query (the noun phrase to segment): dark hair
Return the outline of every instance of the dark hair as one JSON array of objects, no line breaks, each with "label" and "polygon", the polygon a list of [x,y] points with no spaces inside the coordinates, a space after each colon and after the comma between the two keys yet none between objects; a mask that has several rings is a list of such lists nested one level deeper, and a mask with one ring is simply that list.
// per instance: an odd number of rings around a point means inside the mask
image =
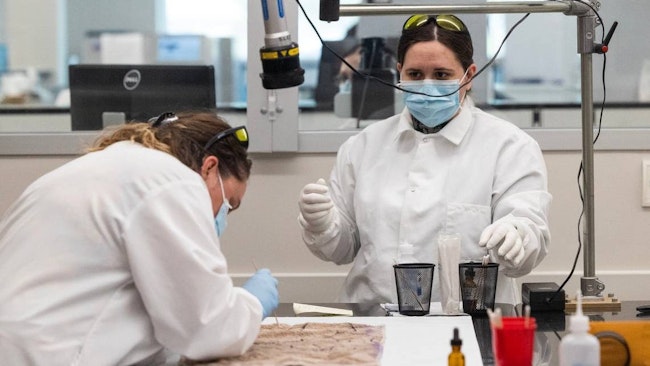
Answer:
[{"label": "dark hair", "polygon": [[240,144],[234,135],[227,136],[212,145],[208,150],[204,149],[205,144],[215,135],[231,127],[224,119],[212,112],[185,112],[177,114],[178,120],[164,124],[159,127],[152,127],[150,123],[140,122],[124,124],[107,135],[99,138],[89,152],[102,150],[116,142],[128,140],[136,142],[148,147],[169,153],[193,170],[199,172],[205,157],[209,155],[215,155],[219,160],[219,172],[225,178],[233,176],[241,182],[249,179],[252,163],[248,157],[246,148]]},{"label": "dark hair", "polygon": [[398,44],[397,59],[398,63],[403,63],[405,55],[409,48],[415,43],[427,41],[438,41],[450,49],[454,54],[465,70],[474,63],[473,58],[473,46],[471,36],[469,31],[453,31],[442,28],[436,25],[435,21],[432,20],[424,25],[407,30],[403,30]]}]

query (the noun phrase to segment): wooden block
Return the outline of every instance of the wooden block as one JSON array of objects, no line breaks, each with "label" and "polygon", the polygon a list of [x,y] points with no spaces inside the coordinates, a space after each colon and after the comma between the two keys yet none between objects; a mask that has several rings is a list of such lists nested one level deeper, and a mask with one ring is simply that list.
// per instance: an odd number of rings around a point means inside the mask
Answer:
[{"label": "wooden block", "polygon": [[[608,296],[596,299],[584,298],[582,300],[582,308],[583,312],[617,312],[621,310],[621,303],[613,294],[609,294]],[[575,312],[577,308],[577,299],[567,299],[565,305],[565,312]]]}]

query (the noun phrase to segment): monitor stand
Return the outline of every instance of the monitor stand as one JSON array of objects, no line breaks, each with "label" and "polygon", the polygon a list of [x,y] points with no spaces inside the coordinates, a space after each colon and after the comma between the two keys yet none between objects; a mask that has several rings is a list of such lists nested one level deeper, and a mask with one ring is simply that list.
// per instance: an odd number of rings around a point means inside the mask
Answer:
[{"label": "monitor stand", "polygon": [[102,115],[102,124],[104,129],[108,126],[113,126],[123,124],[126,122],[126,117],[125,113],[121,112],[103,112]]}]

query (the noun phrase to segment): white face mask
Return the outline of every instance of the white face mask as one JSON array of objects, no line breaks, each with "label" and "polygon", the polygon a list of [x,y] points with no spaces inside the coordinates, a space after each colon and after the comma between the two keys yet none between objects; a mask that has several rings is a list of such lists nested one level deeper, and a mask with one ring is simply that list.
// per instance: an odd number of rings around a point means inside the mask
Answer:
[{"label": "white face mask", "polygon": [[220,174],[217,172],[220,184],[223,202],[220,208],[215,217],[215,228],[219,237],[221,237],[227,226],[227,216],[229,212],[232,207],[229,202],[227,198],[225,197],[225,193],[222,180]]},{"label": "white face mask", "polygon": [[427,127],[432,128],[449,121],[456,114],[460,108],[461,103],[459,95],[461,82],[465,79],[468,69],[461,79],[453,80],[434,80],[430,79],[409,81],[400,82],[399,86],[405,90],[422,93],[428,95],[417,94],[406,92],[403,93],[404,102],[412,116]]}]

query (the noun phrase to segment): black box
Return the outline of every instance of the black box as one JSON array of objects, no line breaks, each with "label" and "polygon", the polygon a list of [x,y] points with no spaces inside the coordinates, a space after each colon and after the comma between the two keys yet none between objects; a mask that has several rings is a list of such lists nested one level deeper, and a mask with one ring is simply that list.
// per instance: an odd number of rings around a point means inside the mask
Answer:
[{"label": "black box", "polygon": [[565,294],[564,290],[558,291],[559,287],[556,283],[548,282],[544,282],[540,283],[522,283],[522,303],[525,305],[530,305],[531,311],[564,311],[565,307]]}]

